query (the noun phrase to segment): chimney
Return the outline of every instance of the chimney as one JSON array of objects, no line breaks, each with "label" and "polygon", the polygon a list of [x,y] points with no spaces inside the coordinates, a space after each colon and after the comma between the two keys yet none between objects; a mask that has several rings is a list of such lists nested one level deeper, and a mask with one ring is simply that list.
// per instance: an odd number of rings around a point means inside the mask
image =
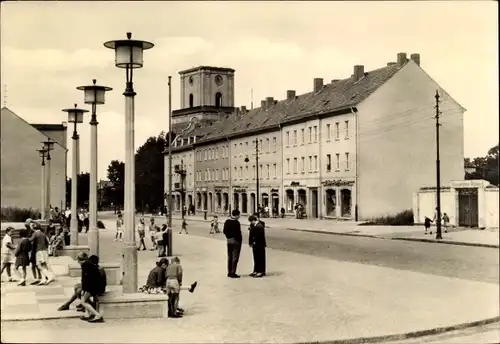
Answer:
[{"label": "chimney", "polygon": [[333,84],[339,81],[339,79],[334,79],[330,82]]},{"label": "chimney", "polygon": [[387,62],[387,66],[391,66],[396,64],[396,62]]},{"label": "chimney", "polygon": [[407,61],[407,54],[405,53],[398,53],[397,56],[397,63],[399,66],[403,66]]},{"label": "chimney", "polygon": [[321,78],[314,78],[314,92],[316,93],[322,90],[323,86],[323,79]]},{"label": "chimney", "polygon": [[267,101],[263,100],[261,102],[261,110],[265,110],[266,108],[266,102]]},{"label": "chimney", "polygon": [[240,114],[240,108],[236,107],[235,110],[237,116],[241,115]]},{"label": "chimney", "polygon": [[247,112],[246,106],[241,106],[241,111],[242,115],[245,115]]},{"label": "chimney", "polygon": [[267,97],[266,100],[266,110],[270,108],[274,105],[274,98],[272,97]]},{"label": "chimney", "polygon": [[412,54],[411,55],[411,60],[413,60],[416,64],[420,66],[420,54],[416,53]]},{"label": "chimney", "polygon": [[295,98],[296,94],[295,90],[287,90],[287,99],[288,101],[296,99]]},{"label": "chimney", "polygon": [[364,66],[362,65],[355,65],[354,68],[354,74],[355,81],[357,81],[361,79],[364,75]]}]

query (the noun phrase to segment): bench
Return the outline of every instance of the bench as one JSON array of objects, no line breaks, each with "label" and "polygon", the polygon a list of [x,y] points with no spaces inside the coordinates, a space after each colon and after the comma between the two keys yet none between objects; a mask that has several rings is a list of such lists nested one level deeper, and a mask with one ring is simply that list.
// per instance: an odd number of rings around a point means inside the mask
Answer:
[{"label": "bench", "polygon": [[[117,263],[99,263],[100,267],[104,268],[106,273],[106,277],[107,285],[122,285],[122,278],[121,265]],[[81,277],[81,267],[77,261],[73,260],[69,265],[69,277]]]},{"label": "bench", "polygon": [[106,292],[104,295],[98,298],[98,308],[103,317],[107,319],[144,318],[164,318],[168,316],[168,295],[164,294],[156,294],[134,293],[130,294],[110,293]]}]

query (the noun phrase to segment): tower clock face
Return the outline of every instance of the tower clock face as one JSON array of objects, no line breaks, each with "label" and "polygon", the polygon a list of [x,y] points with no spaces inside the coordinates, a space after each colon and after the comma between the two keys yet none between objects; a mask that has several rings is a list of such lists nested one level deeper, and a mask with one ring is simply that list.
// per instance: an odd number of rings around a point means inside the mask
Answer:
[{"label": "tower clock face", "polygon": [[223,80],[222,76],[218,75],[216,76],[215,77],[215,81],[216,85],[220,86],[221,84],[222,86]]}]

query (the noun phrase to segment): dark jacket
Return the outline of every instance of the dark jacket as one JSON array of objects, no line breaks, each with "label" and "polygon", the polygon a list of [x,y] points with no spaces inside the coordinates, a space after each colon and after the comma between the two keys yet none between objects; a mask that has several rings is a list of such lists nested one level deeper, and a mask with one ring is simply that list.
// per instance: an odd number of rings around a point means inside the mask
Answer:
[{"label": "dark jacket", "polygon": [[228,242],[236,242],[241,243],[242,241],[242,237],[241,226],[240,222],[236,219],[230,218],[225,221],[223,231],[224,235],[225,235]]},{"label": "dark jacket", "polygon": [[101,274],[98,267],[89,260],[87,260],[81,264],[82,272],[81,282],[82,286],[82,290],[89,293],[94,296],[100,295],[102,289],[102,285]]},{"label": "dark jacket", "polygon": [[161,267],[155,266],[150,272],[147,279],[146,285],[149,287],[154,287],[152,288],[159,287],[165,287],[166,278],[165,275],[165,271],[166,270]]},{"label": "dark jacket", "polygon": [[255,246],[266,247],[265,229],[265,225],[262,221],[258,221],[255,225],[250,225],[249,232],[249,245],[251,246]]}]

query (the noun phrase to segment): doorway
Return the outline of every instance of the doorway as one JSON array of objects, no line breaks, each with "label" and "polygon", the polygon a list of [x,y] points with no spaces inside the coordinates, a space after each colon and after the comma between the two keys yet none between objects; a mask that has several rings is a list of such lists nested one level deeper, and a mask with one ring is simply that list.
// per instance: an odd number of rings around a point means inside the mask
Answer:
[{"label": "doorway", "polygon": [[478,227],[478,188],[458,188],[459,214],[459,226],[468,227]]}]

